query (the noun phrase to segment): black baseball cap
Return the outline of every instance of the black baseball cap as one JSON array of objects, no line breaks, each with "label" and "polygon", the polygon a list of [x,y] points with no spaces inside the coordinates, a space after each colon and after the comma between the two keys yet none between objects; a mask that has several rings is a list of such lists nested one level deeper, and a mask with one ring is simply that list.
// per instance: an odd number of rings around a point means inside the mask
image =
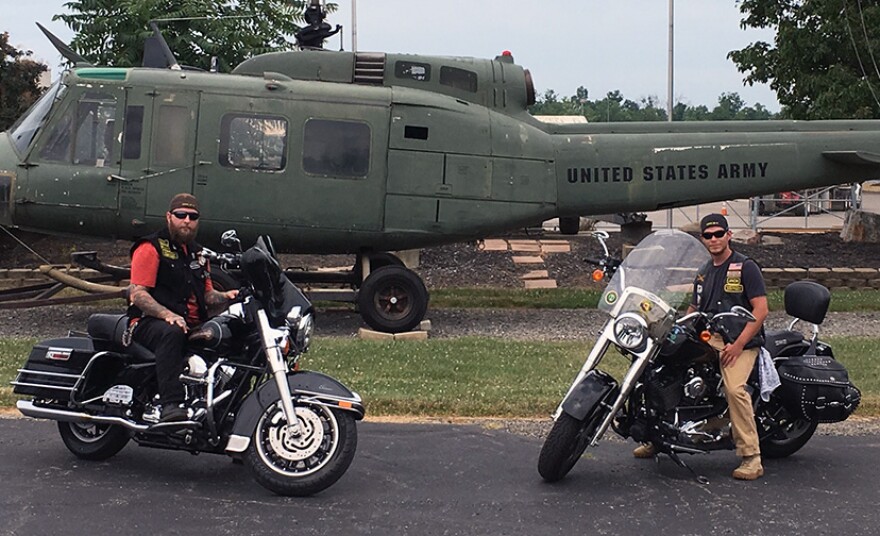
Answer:
[{"label": "black baseball cap", "polygon": [[702,218],[700,225],[700,229],[702,233],[707,229],[713,227],[720,227],[725,231],[729,230],[729,226],[727,220],[723,215],[715,213],[717,214],[710,214]]}]

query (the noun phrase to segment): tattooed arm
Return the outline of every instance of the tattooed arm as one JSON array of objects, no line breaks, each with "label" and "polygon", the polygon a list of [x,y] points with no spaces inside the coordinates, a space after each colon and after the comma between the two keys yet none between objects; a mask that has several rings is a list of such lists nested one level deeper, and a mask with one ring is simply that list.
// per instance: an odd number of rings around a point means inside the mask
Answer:
[{"label": "tattooed arm", "polygon": [[173,326],[178,326],[186,332],[187,328],[184,318],[168,309],[160,304],[149,294],[148,287],[132,284],[129,288],[129,298],[132,304],[139,308],[145,315],[154,317],[165,321]]}]

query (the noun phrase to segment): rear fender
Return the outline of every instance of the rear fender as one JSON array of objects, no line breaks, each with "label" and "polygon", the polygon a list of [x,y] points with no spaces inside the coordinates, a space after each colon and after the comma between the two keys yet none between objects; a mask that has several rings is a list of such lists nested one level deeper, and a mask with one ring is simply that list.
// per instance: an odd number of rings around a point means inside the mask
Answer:
[{"label": "rear fender", "polygon": [[618,384],[610,375],[600,370],[593,369],[584,378],[571,392],[562,404],[563,411],[579,421],[585,419],[593,410],[598,403],[604,400],[613,392],[618,389]]},{"label": "rear fender", "polygon": [[[322,373],[309,371],[298,371],[287,375],[291,393],[295,397],[328,407],[351,412],[357,421],[363,419],[365,411],[361,398],[336,379]],[[267,408],[279,400],[279,395],[276,381],[266,381],[245,399],[238,411],[226,451],[234,453],[244,452],[247,448],[260,417]]]}]

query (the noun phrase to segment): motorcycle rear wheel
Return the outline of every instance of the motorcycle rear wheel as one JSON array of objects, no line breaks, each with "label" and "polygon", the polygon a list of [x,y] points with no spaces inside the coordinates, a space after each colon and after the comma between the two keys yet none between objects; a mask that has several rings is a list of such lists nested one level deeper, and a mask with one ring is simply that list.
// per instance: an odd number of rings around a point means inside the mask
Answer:
[{"label": "motorcycle rear wheel", "polygon": [[760,440],[760,449],[762,457],[770,459],[787,457],[793,454],[799,450],[810,440],[817,428],[818,424],[817,422],[799,419],[789,421],[787,425],[780,430]]},{"label": "motorcycle rear wheel", "polygon": [[108,459],[124,448],[130,439],[131,435],[127,430],[116,425],[67,422],[57,422],[58,430],[64,444],[76,457],[83,459],[97,461]]},{"label": "motorcycle rear wheel", "polygon": [[280,401],[265,409],[259,420],[244,458],[256,481],[261,485],[277,494],[287,496],[307,496],[320,492],[335,483],[346,472],[354,457],[357,445],[357,431],[354,417],[348,412],[311,404],[297,403],[295,409],[299,422],[301,432],[300,436],[291,436],[286,429],[286,422]]},{"label": "motorcycle rear wheel", "polygon": [[563,478],[574,466],[586,449],[593,434],[605,416],[605,412],[595,411],[582,422],[565,413],[558,417],[545,441],[540,454],[538,464],[538,470],[542,478],[548,482],[555,482]]}]

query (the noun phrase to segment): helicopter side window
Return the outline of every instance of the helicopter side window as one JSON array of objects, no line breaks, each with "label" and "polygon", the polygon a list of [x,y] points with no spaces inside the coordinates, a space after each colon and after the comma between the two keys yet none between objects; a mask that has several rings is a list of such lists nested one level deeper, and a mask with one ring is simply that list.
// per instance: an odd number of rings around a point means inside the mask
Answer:
[{"label": "helicopter side window", "polygon": [[222,118],[219,157],[221,165],[226,167],[264,171],[281,171],[286,167],[288,135],[288,123],[286,119],[279,116],[227,114]]},{"label": "helicopter side window", "polygon": [[125,120],[123,138],[123,159],[139,159],[141,155],[141,147],[144,111],[144,106],[127,106]]},{"label": "helicopter side window", "polygon": [[406,61],[399,61],[395,63],[395,77],[403,79],[409,79],[417,81],[430,81],[431,77],[431,65],[429,64]]},{"label": "helicopter side window", "polygon": [[478,87],[477,73],[471,71],[447,66],[442,66],[440,70],[440,84],[470,92],[475,93]]},{"label": "helicopter side window", "polygon": [[369,172],[370,158],[371,131],[368,124],[360,122],[316,119],[306,121],[303,146],[303,168],[307,173],[332,177],[365,178]]},{"label": "helicopter side window", "polygon": [[161,105],[158,112],[155,142],[153,149],[152,160],[156,164],[166,166],[183,166],[187,164],[187,137],[190,130],[190,110],[187,106],[167,105]]},{"label": "helicopter side window", "polygon": [[39,155],[46,160],[71,163],[75,165],[102,167],[112,166],[115,162],[113,151],[116,107],[116,100],[114,96],[95,92],[85,92],[76,104],[70,107],[53,127]]}]

